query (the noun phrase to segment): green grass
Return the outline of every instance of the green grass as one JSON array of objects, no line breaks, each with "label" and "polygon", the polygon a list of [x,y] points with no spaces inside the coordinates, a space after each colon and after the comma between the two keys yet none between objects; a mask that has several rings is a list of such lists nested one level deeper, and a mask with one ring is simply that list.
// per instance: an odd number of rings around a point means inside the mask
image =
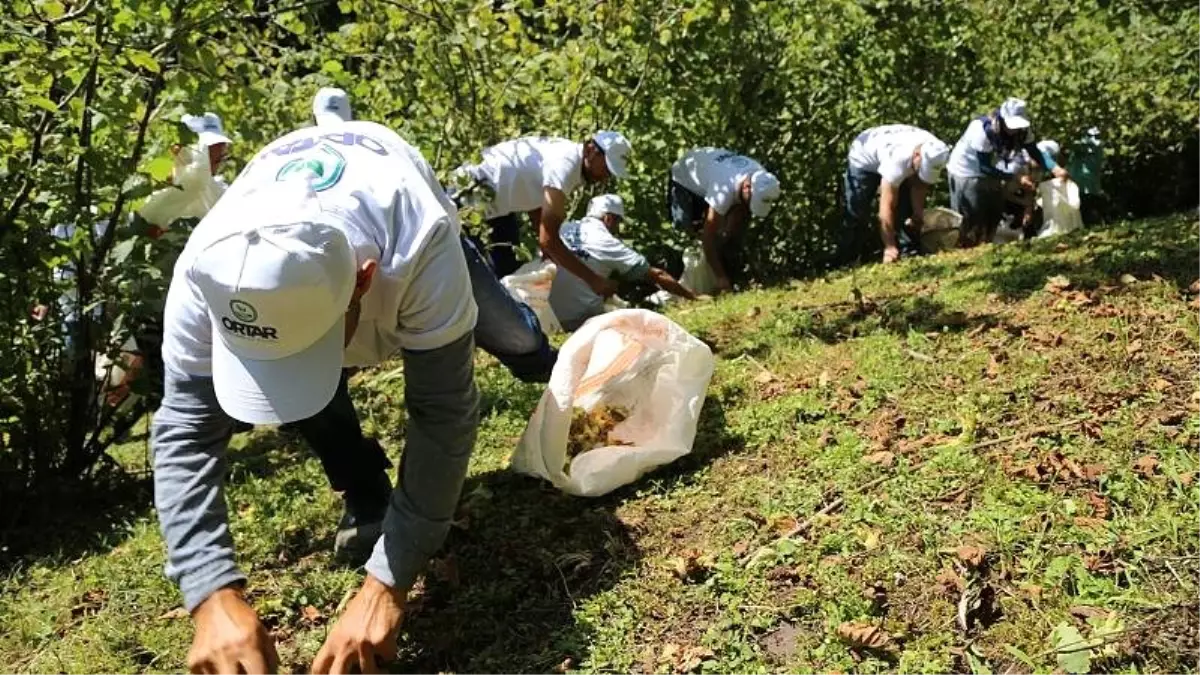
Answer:
[{"label": "green grass", "polygon": [[[1101,613],[1127,629],[1096,650],[1090,667],[1105,672],[1193,672],[1197,671],[1198,507],[1197,304],[1197,223],[1191,215],[1124,224],[1051,242],[958,252],[674,308],[671,316],[714,348],[718,361],[693,454],[604,499],[577,499],[505,470],[509,455],[540,394],[540,387],[519,384],[487,357],[480,356],[484,419],[457,526],[427,578],[414,591],[397,671],[903,671],[1050,672],[1058,667],[1051,631],[1064,622],[1091,636]],[[10,551],[0,588],[0,670],[70,672],[180,670],[190,641],[190,624],[162,573],[163,547],[142,478],[66,504],[29,550]],[[262,429],[239,439],[231,458],[228,496],[241,563],[251,578],[251,599],[279,642],[285,670],[307,668],[338,608],[360,582],[360,574],[332,564],[332,532],[341,508],[316,463],[293,438]],[[397,455],[403,438],[402,379],[388,364],[355,380],[364,425]],[[960,581],[985,592],[992,610],[966,635],[955,627]],[[852,649],[836,633],[845,621],[869,622],[892,636],[884,650]],[[146,442],[140,437],[117,452],[126,465],[143,466]],[[955,550],[967,544],[985,549],[983,568],[967,569]],[[778,539],[800,520],[812,523],[802,537]],[[1067,277],[1068,289],[1047,290],[1047,278]]]}]

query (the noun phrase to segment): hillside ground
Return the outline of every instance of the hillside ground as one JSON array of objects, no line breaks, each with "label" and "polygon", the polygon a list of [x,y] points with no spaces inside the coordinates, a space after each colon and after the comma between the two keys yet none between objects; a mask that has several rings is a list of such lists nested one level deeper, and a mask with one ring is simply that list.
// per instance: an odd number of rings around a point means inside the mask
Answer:
[{"label": "hillside ground", "polygon": [[[445,549],[413,593],[396,672],[616,672],[903,671],[908,672],[1197,671],[1200,565],[1198,534],[1197,222],[1192,214],[1116,225],[1055,240],[955,252],[672,308],[669,315],[713,348],[718,361],[692,454],[603,499],[573,498],[507,470],[508,458],[542,390],[519,383],[487,356],[478,359],[485,414],[458,520]],[[145,476],[41,509],[53,512],[20,549],[0,553],[0,670],[49,672],[176,671],[182,669],[192,632],[175,590],[162,574],[164,554]],[[278,641],[284,671],[307,669],[337,611],[361,581],[360,572],[334,566],[330,549],[341,505],[299,440],[272,429],[235,437],[227,489],[240,562],[251,578],[250,598]],[[365,425],[397,458],[403,439],[402,373],[397,362],[357,376],[355,391]],[[133,471],[145,470],[145,429],[116,453]]]}]

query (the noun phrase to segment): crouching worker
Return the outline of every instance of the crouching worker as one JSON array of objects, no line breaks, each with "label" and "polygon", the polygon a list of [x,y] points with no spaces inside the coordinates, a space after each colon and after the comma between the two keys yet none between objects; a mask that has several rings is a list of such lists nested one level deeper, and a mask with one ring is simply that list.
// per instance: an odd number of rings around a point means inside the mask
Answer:
[{"label": "crouching worker", "polygon": [[[243,593],[247,578],[237,567],[223,486],[227,445],[235,420],[256,424],[293,423],[319,457],[334,488],[344,494],[348,514],[362,520],[383,519],[382,535],[373,540],[364,583],[330,631],[313,665],[314,672],[377,672],[376,658],[394,658],[408,589],[447,535],[475,441],[478,419],[478,392],[474,381],[472,332],[477,311],[459,238],[458,214],[418,152],[389,129],[371,122],[347,122],[331,135],[319,126],[302,129],[274,141],[257,155],[191,235],[175,267],[164,315],[165,396],[152,424],[155,502],[168,553],[166,573],[180,588],[196,629],[187,664],[192,672],[264,672],[278,667],[275,645]],[[379,446],[364,439],[342,369],[376,364],[398,353],[404,360],[407,421],[404,455],[394,492],[388,476],[389,462]]]},{"label": "crouching worker", "polygon": [[883,263],[898,261],[901,255],[900,233],[911,218],[911,228],[906,234],[909,254],[917,253],[923,224],[926,199],[930,187],[937,183],[950,154],[948,146],[929,132],[911,125],[896,124],[872,128],[861,133],[852,143],[848,156],[848,167],[844,178],[845,206],[841,249],[839,257],[843,263],[853,263],[861,257],[866,247],[865,232],[869,230],[869,210],[877,192],[879,196],[878,218],[880,239],[883,245]]},{"label": "crouching worker", "polygon": [[[697,299],[696,295],[663,270],[649,265],[645,258],[618,238],[624,215],[623,201],[619,196],[610,194],[592,198],[585,219],[566,223],[561,230],[562,241],[592,272],[606,279],[614,277],[627,281],[650,280],[662,289],[685,299]],[[593,290],[588,283],[566,270],[559,269],[552,286],[549,301],[554,312],[565,330],[574,331],[588,319],[605,312],[604,298]]]},{"label": "crouching worker", "polygon": [[767,216],[781,191],[779,180],[754,160],[719,148],[706,147],[689,151],[672,166],[668,184],[668,209],[673,226],[689,234],[700,236],[705,259],[715,275],[717,292],[732,290],[731,274],[741,274],[740,249],[745,223],[751,215],[760,218]]}]

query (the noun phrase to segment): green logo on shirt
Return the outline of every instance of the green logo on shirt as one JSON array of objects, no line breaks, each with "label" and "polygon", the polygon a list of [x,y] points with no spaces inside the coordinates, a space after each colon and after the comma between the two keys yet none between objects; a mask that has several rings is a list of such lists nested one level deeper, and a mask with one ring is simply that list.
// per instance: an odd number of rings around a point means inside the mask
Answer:
[{"label": "green logo on shirt", "polygon": [[284,164],[277,172],[276,181],[281,181],[293,178],[299,175],[307,176],[311,182],[313,191],[319,192],[328,189],[337,183],[341,178],[346,165],[346,160],[338,151],[328,144],[322,142],[313,148],[311,152],[304,156],[293,159]]},{"label": "green logo on shirt", "polygon": [[247,323],[252,323],[257,320],[258,316],[255,308],[247,302],[237,299],[230,300],[230,308],[233,315],[240,321]]}]

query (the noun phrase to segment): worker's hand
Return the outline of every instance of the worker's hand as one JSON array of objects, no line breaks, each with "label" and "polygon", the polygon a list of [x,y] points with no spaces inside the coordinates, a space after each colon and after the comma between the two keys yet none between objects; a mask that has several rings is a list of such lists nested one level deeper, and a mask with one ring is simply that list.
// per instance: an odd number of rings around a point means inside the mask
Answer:
[{"label": "worker's hand", "polygon": [[594,293],[602,297],[606,298],[616,294],[618,290],[618,284],[613,280],[596,275],[594,279],[589,284]]},{"label": "worker's hand", "polygon": [[349,673],[355,670],[360,673],[379,673],[377,658],[386,662],[395,659],[397,652],[397,640],[404,614],[404,595],[368,574],[362,588],[348,604],[344,613],[335,624],[313,663],[312,673]]},{"label": "worker's hand", "polygon": [[898,247],[894,246],[889,246],[885,248],[883,255],[883,263],[892,263],[897,262],[900,258],[900,251]]},{"label": "worker's hand", "polygon": [[1061,179],[1066,180],[1070,179],[1070,175],[1067,170],[1060,166],[1056,166],[1052,171],[1053,177]]},{"label": "worker's hand", "polygon": [[274,644],[255,612],[244,600],[239,589],[224,588],[215,592],[192,611],[196,634],[186,660],[191,673],[272,673],[277,671],[278,659]]},{"label": "worker's hand", "polygon": [[49,311],[48,305],[39,304],[34,306],[31,312],[31,317],[34,321],[41,322],[47,318]]},{"label": "worker's hand", "polygon": [[1037,188],[1031,176],[1024,174],[1019,179],[1019,184],[1024,188],[1031,190]]},{"label": "worker's hand", "polygon": [[717,293],[728,292],[732,290],[732,284],[730,280],[727,276],[716,277],[715,284]]}]

